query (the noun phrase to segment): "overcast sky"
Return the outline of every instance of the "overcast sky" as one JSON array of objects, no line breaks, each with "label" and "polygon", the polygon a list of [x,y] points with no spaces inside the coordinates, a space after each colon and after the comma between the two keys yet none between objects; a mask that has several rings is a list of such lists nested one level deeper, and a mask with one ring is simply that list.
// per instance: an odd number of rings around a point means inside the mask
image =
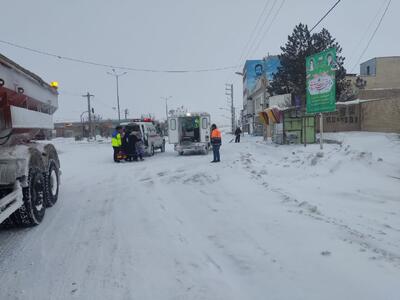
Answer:
[{"label": "overcast sky", "polygon": [[[294,26],[300,22],[313,26],[318,20],[336,1],[332,0],[285,0],[276,21],[271,24],[271,20],[284,0],[201,0],[196,1],[182,0],[148,0],[144,1],[128,0],[70,0],[66,1],[44,0],[1,0],[0,39],[57,54],[108,64],[157,69],[197,69],[221,67],[242,64],[245,59],[240,60],[241,54],[248,58],[261,58],[269,54],[279,54],[280,48],[286,41]],[[240,109],[242,102],[242,79],[233,73],[239,68],[220,72],[187,74],[167,74],[131,72],[120,78],[120,91],[121,109],[128,108],[132,119],[144,113],[152,113],[161,118],[165,116],[165,102],[159,97],[171,95],[170,108],[183,105],[192,111],[209,111],[216,122],[229,124],[229,113],[218,108],[227,106],[224,83],[233,82],[235,91],[235,105]],[[0,43],[0,52],[49,81],[58,80],[60,85],[59,109],[55,116],[56,121],[78,120],[81,113],[87,109],[85,99],[80,96],[88,91],[95,95],[93,102],[94,109],[105,118],[118,117],[114,109],[116,102],[115,78],[105,74],[110,69],[79,64],[38,55]],[[317,29],[327,28],[342,46],[348,72],[353,68],[375,27],[387,1],[379,0],[343,0],[332,13]],[[399,22],[400,1],[393,1],[380,29],[362,60],[378,56],[391,56],[400,55]],[[269,3],[264,16],[270,16],[264,27],[256,31],[254,50],[246,51],[245,47],[264,6]]]}]

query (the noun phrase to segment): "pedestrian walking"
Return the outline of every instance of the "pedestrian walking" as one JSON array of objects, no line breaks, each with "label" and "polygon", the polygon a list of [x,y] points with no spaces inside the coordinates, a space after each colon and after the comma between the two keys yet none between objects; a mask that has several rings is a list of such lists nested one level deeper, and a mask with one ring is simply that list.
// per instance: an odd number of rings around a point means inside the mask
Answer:
[{"label": "pedestrian walking", "polygon": [[114,152],[113,159],[114,157],[114,162],[118,163],[120,162],[119,157],[118,157],[121,150],[122,144],[122,139],[123,131],[121,126],[117,126],[115,129],[115,130],[112,135],[112,145]]},{"label": "pedestrian walking", "polygon": [[220,149],[222,142],[222,136],[220,131],[217,127],[216,124],[212,124],[211,129],[211,143],[213,151],[213,159],[212,163],[219,162],[220,162]]},{"label": "pedestrian walking", "polygon": [[235,143],[240,143],[240,137],[242,133],[242,129],[241,131],[240,127],[237,127],[235,131]]}]

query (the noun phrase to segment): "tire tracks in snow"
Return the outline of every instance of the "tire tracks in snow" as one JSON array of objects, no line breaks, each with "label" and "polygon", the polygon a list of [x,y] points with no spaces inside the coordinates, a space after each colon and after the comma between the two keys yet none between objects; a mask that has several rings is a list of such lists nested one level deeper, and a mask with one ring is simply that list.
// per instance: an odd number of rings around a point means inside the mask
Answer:
[{"label": "tire tracks in snow", "polygon": [[373,255],[368,258],[372,260],[382,259],[400,269],[400,254],[395,253],[378,246],[379,242],[377,238],[371,234],[367,234],[355,229],[336,218],[328,216],[321,212],[317,206],[313,205],[306,201],[300,201],[289,193],[281,188],[271,186],[267,179],[268,173],[266,170],[257,171],[253,164],[257,162],[251,153],[240,153],[240,159],[236,163],[240,161],[244,169],[249,175],[251,179],[257,182],[267,190],[278,194],[282,199],[281,204],[290,205],[293,209],[288,210],[289,213],[295,213],[303,215],[318,221],[333,225],[345,232],[348,237],[341,238],[343,242],[350,244],[358,244],[360,253],[368,251]]}]

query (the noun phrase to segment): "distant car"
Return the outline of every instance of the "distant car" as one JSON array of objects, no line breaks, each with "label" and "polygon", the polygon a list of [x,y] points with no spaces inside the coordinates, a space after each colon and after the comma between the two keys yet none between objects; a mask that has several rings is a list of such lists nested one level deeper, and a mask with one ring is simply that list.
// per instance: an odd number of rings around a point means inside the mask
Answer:
[{"label": "distant car", "polygon": [[132,122],[125,122],[120,124],[121,126],[126,127],[128,126],[131,127],[136,131],[140,131],[143,138],[144,145],[145,147],[145,151],[146,155],[153,156],[156,150],[160,150],[161,152],[165,152],[165,140],[161,132],[154,124],[152,120],[148,119],[133,120]]}]

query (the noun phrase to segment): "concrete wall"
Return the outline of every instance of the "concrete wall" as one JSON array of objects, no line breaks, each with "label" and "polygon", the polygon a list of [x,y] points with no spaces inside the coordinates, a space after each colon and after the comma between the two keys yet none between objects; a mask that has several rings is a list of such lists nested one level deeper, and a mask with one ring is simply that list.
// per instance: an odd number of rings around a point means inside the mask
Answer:
[{"label": "concrete wall", "polygon": [[[339,105],[338,103],[336,112],[326,113],[324,115],[324,132],[331,132],[354,131],[360,131],[361,129],[360,104],[344,105]],[[319,115],[317,118],[317,129],[319,133],[319,117]]]},{"label": "concrete wall", "polygon": [[386,132],[391,132],[400,133],[400,98],[398,97],[396,98],[388,99],[372,101],[364,102],[361,103],[361,131]]},{"label": "concrete wall", "polygon": [[[349,105],[347,104],[337,104],[337,112],[328,113],[324,114],[324,132],[358,131],[385,132],[389,132],[400,133],[400,97],[396,97],[389,99],[384,99],[367,101]],[[316,124],[319,132],[319,118]]]},{"label": "concrete wall", "polygon": [[362,100],[366,100],[371,99],[371,100],[376,99],[400,98],[400,88],[395,88],[391,89],[365,89],[359,90],[358,94],[358,98]]}]

